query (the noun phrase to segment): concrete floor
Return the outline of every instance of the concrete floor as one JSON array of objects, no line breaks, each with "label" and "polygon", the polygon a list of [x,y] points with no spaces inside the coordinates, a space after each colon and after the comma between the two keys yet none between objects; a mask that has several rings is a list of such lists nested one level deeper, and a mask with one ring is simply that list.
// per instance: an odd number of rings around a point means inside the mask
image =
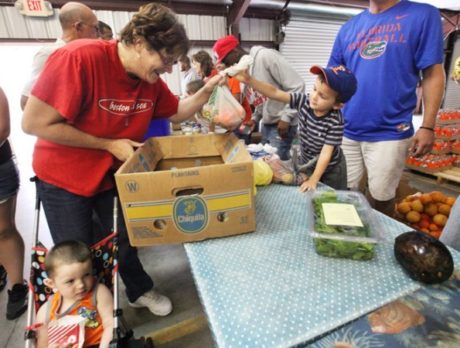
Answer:
[{"label": "concrete floor", "polygon": [[[174,310],[168,317],[157,317],[153,315],[146,309],[134,309],[128,306],[122,284],[120,291],[120,306],[124,312],[124,317],[129,327],[133,329],[136,337],[143,336],[148,336],[154,339],[157,348],[206,348],[214,346],[212,335],[208,326],[205,313],[201,305],[191,272],[186,254],[182,245],[169,245],[167,246],[147,247],[139,249],[140,256],[145,268],[153,278],[159,290],[170,297],[174,306]],[[9,321],[5,320],[6,289],[0,295],[0,348],[15,348],[24,346],[23,336],[26,323],[26,316],[24,315],[16,321]],[[410,190],[428,192],[434,190],[440,190],[449,195],[458,196],[460,189],[460,185],[444,184],[440,186],[430,177],[415,175],[407,171],[403,176],[403,180]],[[27,240],[32,231],[22,231],[24,238]]]}]

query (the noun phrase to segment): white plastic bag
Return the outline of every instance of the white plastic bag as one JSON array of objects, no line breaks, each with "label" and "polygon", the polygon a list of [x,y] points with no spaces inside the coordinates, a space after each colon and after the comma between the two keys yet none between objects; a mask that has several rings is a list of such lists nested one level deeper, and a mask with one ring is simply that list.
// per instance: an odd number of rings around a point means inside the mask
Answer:
[{"label": "white plastic bag", "polygon": [[227,86],[223,85],[224,86],[216,86],[213,91],[207,103],[203,106],[202,115],[210,121],[227,129],[231,129],[232,130],[239,126],[245,117],[245,112],[243,108],[233,96]]}]

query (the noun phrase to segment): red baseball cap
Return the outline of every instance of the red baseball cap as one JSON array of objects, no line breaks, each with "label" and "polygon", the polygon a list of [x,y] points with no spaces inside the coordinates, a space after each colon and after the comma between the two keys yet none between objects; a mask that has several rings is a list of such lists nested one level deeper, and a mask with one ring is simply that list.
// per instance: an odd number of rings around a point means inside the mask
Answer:
[{"label": "red baseball cap", "polygon": [[213,47],[213,51],[216,57],[217,61],[217,63],[219,63],[235,48],[240,44],[238,39],[234,36],[232,35],[228,35],[226,36],[221,38],[216,41]]}]

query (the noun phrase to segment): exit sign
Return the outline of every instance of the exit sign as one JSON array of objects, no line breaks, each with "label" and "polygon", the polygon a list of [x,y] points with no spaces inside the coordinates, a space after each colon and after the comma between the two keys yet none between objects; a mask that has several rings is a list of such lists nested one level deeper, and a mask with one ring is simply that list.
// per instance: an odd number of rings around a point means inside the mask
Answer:
[{"label": "exit sign", "polygon": [[48,1],[40,0],[18,0],[15,4],[21,14],[28,16],[34,16],[45,17],[53,15],[54,12],[52,6]]}]

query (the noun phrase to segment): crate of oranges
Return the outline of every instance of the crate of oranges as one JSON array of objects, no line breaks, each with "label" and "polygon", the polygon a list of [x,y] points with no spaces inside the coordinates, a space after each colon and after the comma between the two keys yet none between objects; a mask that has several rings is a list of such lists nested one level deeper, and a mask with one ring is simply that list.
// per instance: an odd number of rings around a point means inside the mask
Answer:
[{"label": "crate of oranges", "polygon": [[456,199],[455,197],[444,195],[442,192],[436,191],[428,193],[418,193],[406,197],[396,204],[396,214],[398,219],[416,229],[431,235],[438,239],[449,217],[451,209]]}]

